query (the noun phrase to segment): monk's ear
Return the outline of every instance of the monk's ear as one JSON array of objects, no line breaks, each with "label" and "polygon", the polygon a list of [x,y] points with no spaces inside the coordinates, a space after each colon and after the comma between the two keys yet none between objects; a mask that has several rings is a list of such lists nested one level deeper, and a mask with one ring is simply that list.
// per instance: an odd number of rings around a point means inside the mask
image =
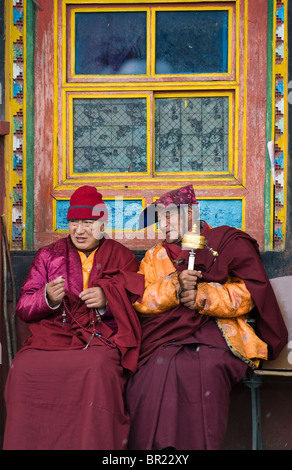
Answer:
[{"label": "monk's ear", "polygon": [[102,223],[100,227],[100,231],[103,232],[106,230],[107,222],[108,221],[106,221]]}]

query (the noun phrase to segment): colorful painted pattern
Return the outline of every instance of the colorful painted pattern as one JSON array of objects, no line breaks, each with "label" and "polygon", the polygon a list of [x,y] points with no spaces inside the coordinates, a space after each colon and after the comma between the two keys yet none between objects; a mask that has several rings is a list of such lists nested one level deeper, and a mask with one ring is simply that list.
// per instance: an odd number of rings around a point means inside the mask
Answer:
[{"label": "colorful painted pattern", "polygon": [[[13,0],[12,10],[13,14],[12,18],[11,33],[13,61],[12,109],[13,125],[13,141],[12,184],[10,191],[12,198],[12,249],[20,249],[24,248],[23,236],[24,220],[23,187],[23,164],[25,144],[24,137],[24,117],[23,99],[24,77],[24,45],[25,37],[23,30],[25,23],[25,10],[26,0]],[[275,29],[274,66],[275,74],[274,78],[275,84],[275,172],[274,225],[274,249],[279,250],[283,249],[285,245],[285,219],[286,207],[285,158],[287,151],[287,128],[284,107],[287,100],[287,89],[286,85],[287,73],[287,37],[285,37],[285,29],[287,20],[286,16],[288,0],[275,0]]]},{"label": "colorful painted pattern", "polygon": [[23,249],[23,149],[24,145],[23,136],[23,96],[24,74],[24,60],[23,51],[24,47],[23,40],[24,9],[22,0],[13,0],[13,24],[12,28],[13,50],[13,88],[12,92],[13,134],[13,184],[12,193],[13,197],[12,214],[12,249]]},{"label": "colorful painted pattern", "polygon": [[274,54],[275,68],[275,172],[274,221],[274,248],[278,250],[284,248],[285,236],[285,204],[286,206],[285,195],[286,191],[285,184],[285,165],[286,139],[285,122],[286,116],[284,107],[287,100],[285,82],[287,70],[286,63],[287,57],[285,57],[286,50],[285,23],[288,19],[284,17],[286,12],[285,6],[286,0],[276,0],[275,17],[275,50]]}]

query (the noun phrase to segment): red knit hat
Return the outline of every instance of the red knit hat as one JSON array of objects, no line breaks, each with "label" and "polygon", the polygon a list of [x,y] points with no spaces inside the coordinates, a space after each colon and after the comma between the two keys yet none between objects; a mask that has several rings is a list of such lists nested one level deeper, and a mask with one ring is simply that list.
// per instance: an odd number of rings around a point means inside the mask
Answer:
[{"label": "red knit hat", "polygon": [[89,219],[100,220],[106,221],[108,218],[108,213],[107,208],[105,204],[102,199],[102,194],[98,192],[95,187],[85,185],[77,189],[72,195],[70,201],[70,206],[67,213],[67,220],[76,219]]}]

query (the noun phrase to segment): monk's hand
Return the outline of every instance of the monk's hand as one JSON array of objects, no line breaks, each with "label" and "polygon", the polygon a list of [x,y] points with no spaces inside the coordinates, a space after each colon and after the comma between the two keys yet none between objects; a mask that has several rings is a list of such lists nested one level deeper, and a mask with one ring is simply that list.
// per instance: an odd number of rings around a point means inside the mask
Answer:
[{"label": "monk's hand", "polygon": [[46,284],[46,293],[49,305],[52,307],[54,307],[61,303],[62,300],[65,295],[65,279],[61,276],[60,276]]},{"label": "monk's hand", "polygon": [[106,305],[106,297],[104,292],[102,288],[98,287],[91,287],[81,292],[79,296],[85,303],[88,308],[104,308]]},{"label": "monk's hand", "polygon": [[202,278],[202,274],[200,271],[192,270],[185,270],[180,273],[178,277],[181,291],[186,291],[195,289],[197,284],[198,279]]},{"label": "monk's hand", "polygon": [[195,310],[195,306],[197,291],[196,289],[191,289],[193,290],[186,290],[181,292],[180,297],[180,302],[186,307],[192,310]]}]

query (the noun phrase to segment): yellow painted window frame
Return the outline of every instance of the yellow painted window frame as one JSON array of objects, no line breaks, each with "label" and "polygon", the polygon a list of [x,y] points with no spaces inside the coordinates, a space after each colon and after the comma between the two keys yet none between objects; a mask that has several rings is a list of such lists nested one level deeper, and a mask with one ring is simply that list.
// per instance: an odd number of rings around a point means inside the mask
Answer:
[{"label": "yellow painted window frame", "polygon": [[[151,176],[151,159],[150,136],[150,93],[127,93],[129,92],[117,93],[90,92],[86,92],[70,93],[66,93],[66,102],[68,105],[68,125],[66,117],[67,113],[63,116],[64,132],[64,142],[68,142],[68,149],[63,156],[63,177],[69,178],[88,178],[93,177],[96,179],[106,180],[109,178],[120,176],[122,179],[126,173],[133,177],[138,176],[143,176],[147,175]],[[147,152],[147,172],[106,172],[102,173],[90,172],[82,173],[84,172],[74,172],[73,167],[73,98],[90,99],[98,99],[96,98],[105,99],[112,99],[145,98],[147,107],[146,115],[147,121],[146,129],[147,135],[147,140],[146,144]],[[67,105],[62,108],[67,109]]]},{"label": "yellow painted window frame", "polygon": [[[228,71],[224,73],[213,73],[191,74],[152,74],[155,78],[159,77],[160,78],[164,77],[169,78],[180,78],[185,77],[194,78],[198,78],[207,80],[211,78],[216,78],[220,77],[221,79],[226,80],[231,79],[232,73],[232,53],[233,17],[233,7],[222,7],[216,6],[210,7],[204,6],[206,7],[179,7],[175,8],[175,11],[228,11]],[[168,7],[154,7],[152,10],[151,34],[153,46],[151,49],[151,69],[155,71],[155,58],[156,36],[156,12],[170,11],[174,11],[174,7]]]},{"label": "yellow painted window frame", "polygon": [[70,20],[71,26],[71,36],[70,47],[71,51],[70,55],[71,59],[71,64],[66,64],[66,68],[69,72],[70,69],[70,77],[80,82],[87,78],[93,79],[99,77],[103,77],[104,81],[107,81],[112,78],[130,77],[126,75],[89,75],[75,74],[75,39],[76,35],[75,28],[75,15],[80,12],[84,13],[97,12],[126,12],[130,11],[135,12],[142,11],[146,12],[146,16],[147,20],[146,27],[147,40],[146,49],[147,58],[146,63],[146,74],[140,75],[135,75],[135,77],[143,78],[150,75],[150,63],[149,59],[150,55],[150,9],[137,7],[129,9],[130,8],[120,8],[115,7],[111,8],[78,8],[71,11],[71,16]]},{"label": "yellow painted window frame", "polygon": [[[238,145],[233,146],[234,134],[234,127],[235,116],[237,116],[236,109],[234,113],[234,93],[231,91],[214,91],[210,92],[206,91],[198,91],[196,92],[182,92],[162,94],[158,92],[154,94],[153,107],[154,107],[153,120],[155,122],[155,100],[161,98],[185,98],[186,101],[189,98],[198,97],[202,98],[207,97],[228,97],[229,103],[229,132],[228,147],[229,151],[228,160],[228,171],[191,171],[179,172],[180,176],[190,177],[190,175],[195,173],[198,178],[205,175],[214,175],[218,176],[223,175],[234,176],[233,172],[233,168],[235,168],[235,160],[237,163],[238,156],[237,151]],[[155,171],[155,127],[153,124],[153,176],[168,176],[177,174],[177,172],[165,172]],[[236,150],[236,159],[234,153],[234,146]]]},{"label": "yellow painted window frame", "polygon": [[[67,70],[66,27],[66,11],[68,4],[77,11],[80,0],[54,0],[56,5],[55,14],[56,21],[55,26],[55,61],[56,65],[59,48],[61,44],[61,76],[57,71],[56,66],[55,85],[55,104],[60,96],[62,103],[61,115],[56,104],[55,106],[55,129],[59,128],[62,133],[63,142],[62,147],[58,145],[58,137],[55,133],[54,160],[54,189],[58,190],[74,188],[74,184],[93,181],[98,183],[105,184],[128,183],[136,180],[137,184],[132,188],[139,187],[140,182],[152,187],[165,183],[168,179],[173,182],[183,182],[192,176],[192,179],[206,183],[212,181],[212,188],[219,188],[218,183],[223,182],[225,189],[243,188],[245,179],[245,147],[243,142],[242,152],[238,150],[242,137],[239,133],[239,96],[243,92],[245,107],[246,95],[245,85],[246,77],[246,62],[243,82],[240,84],[239,73],[240,54],[244,53],[244,63],[246,59],[246,39],[240,44],[240,0],[227,1],[223,0],[207,0],[203,2],[198,0],[185,0],[180,8],[193,8],[198,3],[198,8],[203,4],[206,10],[229,9],[229,26],[228,41],[230,42],[232,35],[232,52],[230,45],[228,51],[229,56],[234,54],[232,61],[235,69],[231,71],[234,76],[232,80],[219,80],[220,73],[217,78],[203,81],[194,76],[188,77],[191,81],[164,81],[154,80],[139,82],[85,82],[69,83],[66,79]],[[177,93],[182,89],[190,93],[233,93],[233,114],[229,124],[233,126],[233,131],[229,136],[233,151],[233,171],[223,172],[205,172],[167,173],[161,172],[153,173],[154,159],[153,150],[154,140],[149,141],[151,174],[143,175],[139,173],[120,174],[110,173],[106,176],[102,173],[84,173],[72,176],[67,170],[67,114],[65,96],[71,92],[89,93],[91,92],[108,94],[112,92],[119,93],[146,93],[156,93],[160,91],[172,93]],[[156,1],[150,0],[146,3],[153,9],[161,10],[178,8],[180,1],[172,1],[160,0],[160,7],[155,6]],[[118,12],[124,9],[125,3],[120,1],[103,0],[102,9],[110,12],[114,7]],[[129,0],[126,5],[134,11],[138,8],[143,11],[147,10],[144,2]],[[85,3],[90,6],[99,2],[95,0],[90,0]],[[243,117],[243,129],[245,129],[245,117]],[[239,153],[243,155],[239,165]],[[243,24],[246,31],[246,17]],[[57,31],[64,33],[58,36]],[[116,6],[121,2],[121,8]],[[230,64],[230,56],[227,63]]]},{"label": "yellow painted window frame", "polygon": [[[237,178],[238,158],[238,142],[233,140],[238,137],[236,130],[238,112],[237,101],[237,89],[226,91],[221,90],[209,92],[208,90],[192,92],[155,93],[151,92],[145,93],[135,92],[111,92],[107,93],[101,92],[95,92],[90,89],[81,91],[69,90],[63,90],[63,159],[62,163],[63,169],[63,181],[74,180],[94,179],[103,182],[123,179],[124,180],[130,180],[134,177],[138,177],[143,180],[155,177],[161,178],[169,176],[176,176],[178,172],[164,172],[155,171],[155,100],[161,98],[184,98],[186,99],[194,97],[228,97],[229,103],[229,140],[228,171],[189,171],[179,172],[180,177],[181,178],[188,178],[195,173],[197,177],[210,176],[220,177],[225,176]],[[74,172],[73,167],[73,102],[74,98],[87,99],[105,98],[110,99],[145,98],[147,105],[147,140],[146,144],[147,148],[147,172]],[[59,171],[58,166],[54,168],[57,174]]]},{"label": "yellow painted window frame", "polygon": [[[211,79],[216,80],[220,79],[224,81],[231,80],[238,75],[238,64],[236,51],[233,51],[233,43],[235,43],[237,51],[237,39],[233,42],[234,16],[235,18],[235,35],[238,39],[238,13],[233,14],[236,9],[236,0],[233,6],[218,6],[216,1],[214,6],[179,6],[179,1],[172,6],[146,7],[140,7],[136,6],[131,8],[117,7],[75,8],[70,10],[70,39],[67,38],[67,22],[66,11],[63,15],[63,20],[65,23],[65,30],[66,34],[63,35],[63,58],[65,66],[63,68],[63,83],[70,83],[74,82],[79,84],[91,82],[103,82],[107,83],[111,81],[124,80],[128,82],[135,81],[141,79],[146,81],[164,78],[181,82],[183,78],[187,81],[194,80],[206,81]],[[165,11],[228,11],[228,71],[223,73],[181,74],[155,74],[155,67],[156,26],[156,13]],[[146,74],[140,75],[102,75],[88,74],[84,75],[75,73],[75,40],[76,36],[75,27],[75,19],[76,13],[105,12],[134,12],[137,11],[145,11],[147,20],[146,29],[147,38],[146,51]],[[232,58],[235,54],[235,70],[232,70]],[[70,47],[68,52],[68,42]],[[69,75],[67,80],[67,71]],[[66,60],[69,56],[69,61]]]}]

